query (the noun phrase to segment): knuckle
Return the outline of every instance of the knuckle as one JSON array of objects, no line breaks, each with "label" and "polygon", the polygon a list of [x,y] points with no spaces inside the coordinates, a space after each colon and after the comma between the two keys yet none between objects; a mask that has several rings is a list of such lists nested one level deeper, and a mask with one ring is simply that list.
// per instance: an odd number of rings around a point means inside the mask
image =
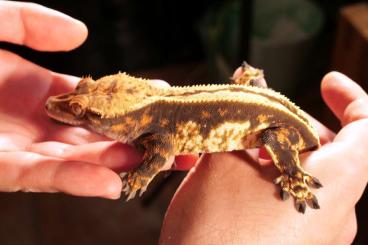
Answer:
[{"label": "knuckle", "polygon": [[343,125],[346,125],[350,123],[355,122],[362,119],[368,119],[368,107],[367,109],[368,103],[368,98],[361,98],[354,101],[350,104],[347,107],[344,112],[343,119],[342,121]]},{"label": "knuckle", "polygon": [[367,149],[368,143],[368,131],[364,130],[368,128],[368,119],[365,119],[355,123],[360,123],[359,128],[363,129],[361,134],[360,137],[357,137],[353,140],[352,145],[352,149],[357,149],[353,153],[353,154],[355,158],[355,162],[358,166],[360,168],[359,171],[361,171],[367,175],[368,177],[368,153]]}]

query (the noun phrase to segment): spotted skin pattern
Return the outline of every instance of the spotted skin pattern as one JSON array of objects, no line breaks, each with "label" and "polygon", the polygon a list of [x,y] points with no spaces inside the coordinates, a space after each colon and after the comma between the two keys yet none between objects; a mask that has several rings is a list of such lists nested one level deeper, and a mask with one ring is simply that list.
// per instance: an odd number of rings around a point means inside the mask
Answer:
[{"label": "spotted skin pattern", "polygon": [[128,200],[144,192],[151,181],[168,163],[173,156],[180,154],[221,152],[261,147],[265,147],[281,174],[274,182],[281,187],[280,195],[283,200],[290,195],[294,197],[297,211],[304,213],[307,204],[313,208],[320,208],[317,199],[312,193],[310,187],[322,187],[321,183],[302,168],[299,159],[300,153],[318,148],[320,144],[318,135],[308,119],[307,115],[287,98],[271,89],[265,87],[263,72],[244,63],[242,67],[242,75],[236,79],[232,79],[232,84],[161,88],[155,87],[147,80],[133,77],[123,73],[102,77],[96,81],[89,77],[83,78],[73,92],[50,97],[46,103],[46,112],[53,119],[76,126],[85,126],[96,132],[104,135],[120,142],[134,145],[143,154],[143,162],[139,167],[127,173],[121,173],[123,188]]}]

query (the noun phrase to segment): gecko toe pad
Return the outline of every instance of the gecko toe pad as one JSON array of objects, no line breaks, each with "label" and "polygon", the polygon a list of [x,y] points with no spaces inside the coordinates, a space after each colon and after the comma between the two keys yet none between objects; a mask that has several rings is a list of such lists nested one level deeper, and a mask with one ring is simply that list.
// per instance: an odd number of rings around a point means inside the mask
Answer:
[{"label": "gecko toe pad", "polygon": [[140,196],[144,193],[146,189],[150,179],[146,176],[141,175],[137,172],[131,171],[133,172],[124,173],[120,174],[123,184],[122,188],[122,192],[124,192],[127,197],[126,199],[127,201],[134,198],[138,190],[139,192],[139,196]]},{"label": "gecko toe pad", "polygon": [[310,186],[318,188],[322,186],[320,182],[314,177],[302,172],[298,172],[293,175],[284,174],[275,179],[274,183],[281,186],[280,196],[282,200],[286,200],[289,196],[289,195],[293,196],[295,200],[295,204],[296,208],[299,212],[304,213],[306,209],[306,205],[307,205],[314,209],[319,209],[320,207],[317,199],[311,191],[309,187]]}]

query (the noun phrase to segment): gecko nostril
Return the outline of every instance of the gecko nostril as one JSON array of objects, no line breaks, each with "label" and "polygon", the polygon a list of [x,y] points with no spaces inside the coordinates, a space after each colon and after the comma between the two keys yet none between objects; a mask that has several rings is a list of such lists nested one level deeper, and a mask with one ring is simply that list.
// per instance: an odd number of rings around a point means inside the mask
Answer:
[{"label": "gecko nostril", "polygon": [[48,112],[49,111],[51,107],[49,103],[47,103],[45,104],[45,108]]}]

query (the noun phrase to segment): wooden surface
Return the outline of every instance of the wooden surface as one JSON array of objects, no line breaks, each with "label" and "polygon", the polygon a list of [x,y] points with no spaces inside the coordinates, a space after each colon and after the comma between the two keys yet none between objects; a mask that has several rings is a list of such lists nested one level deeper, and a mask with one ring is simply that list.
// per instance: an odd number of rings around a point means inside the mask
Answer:
[{"label": "wooden surface", "polygon": [[336,42],[334,51],[334,55],[332,63],[332,68],[341,72],[351,77],[351,78],[359,83],[366,89],[368,88],[368,3],[360,3],[358,4],[348,6],[341,9],[340,14],[336,36]]}]

